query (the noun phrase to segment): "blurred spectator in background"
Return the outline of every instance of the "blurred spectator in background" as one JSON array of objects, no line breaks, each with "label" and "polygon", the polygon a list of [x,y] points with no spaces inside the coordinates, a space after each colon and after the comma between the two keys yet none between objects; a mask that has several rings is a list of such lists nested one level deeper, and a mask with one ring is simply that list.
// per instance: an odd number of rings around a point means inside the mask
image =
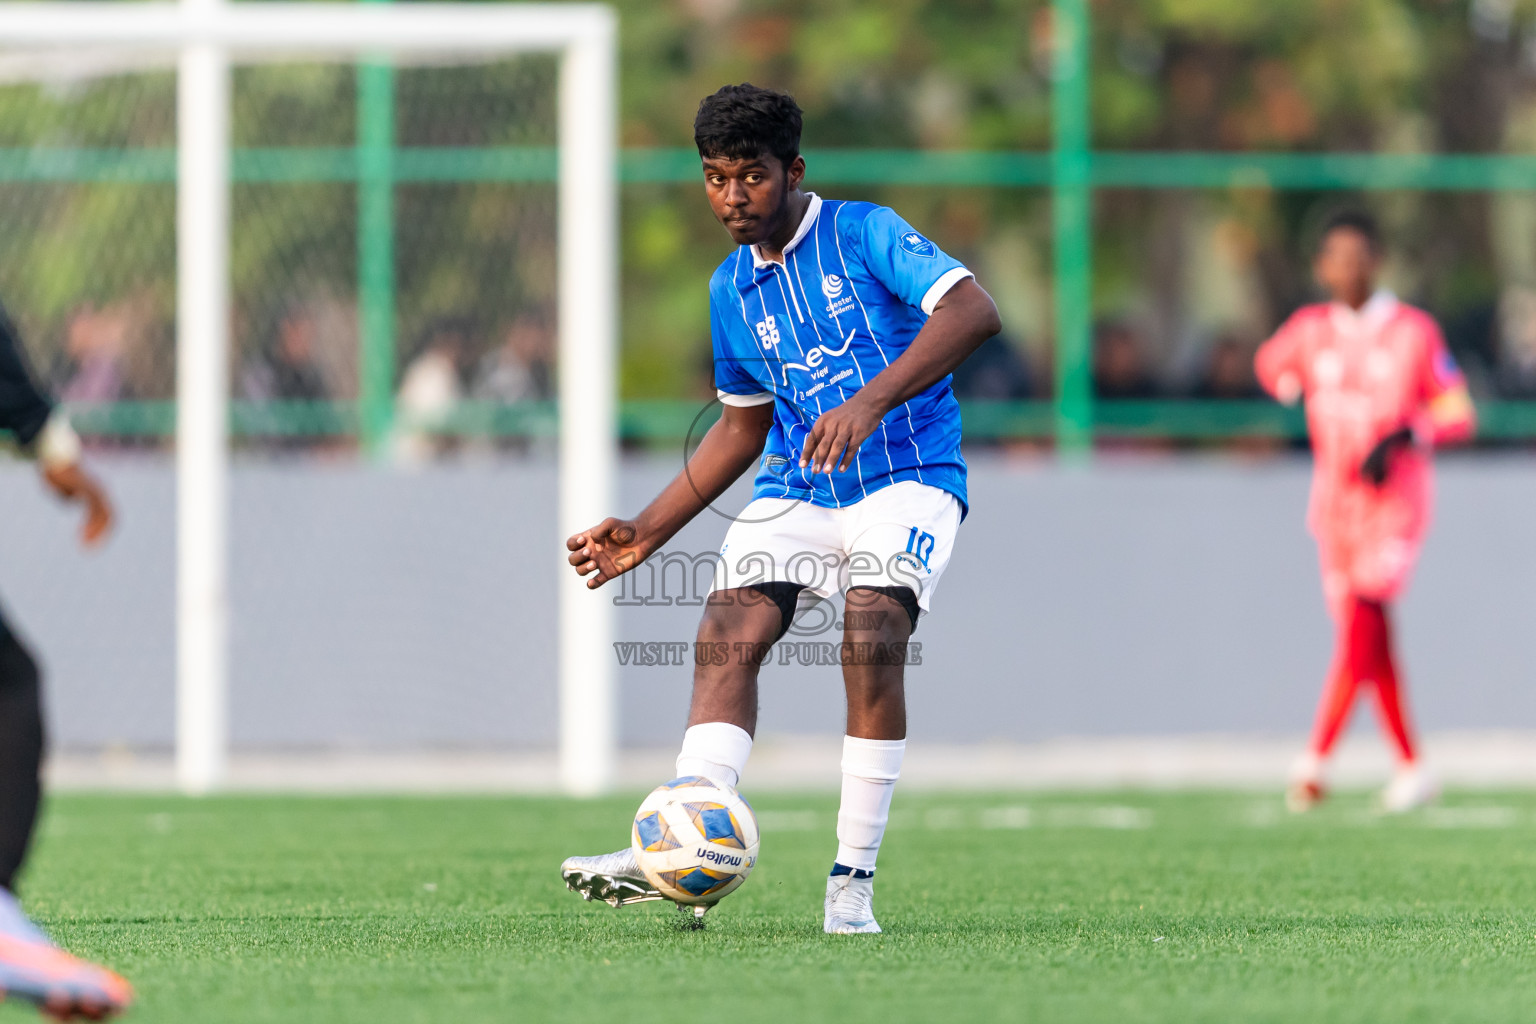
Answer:
[{"label": "blurred spectator in background", "polygon": [[1156,397],[1157,389],[1147,366],[1145,346],[1141,337],[1130,325],[1120,322],[1107,322],[1099,325],[1095,331],[1093,358],[1093,385],[1095,397],[1103,399],[1148,399]]},{"label": "blurred spectator in background", "polygon": [[[1220,335],[1206,353],[1205,364],[1187,396],[1192,399],[1223,401],[1252,401],[1266,398],[1253,370],[1253,361],[1257,346],[1230,334]],[[1235,420],[1231,436],[1212,440],[1185,442],[1192,447],[1215,445],[1251,457],[1267,456],[1284,449],[1284,439],[1257,432],[1250,433],[1237,426]],[[1298,439],[1295,445],[1306,448],[1305,439]]]},{"label": "blurred spectator in background", "polygon": [[341,431],[326,408],[297,410],[264,407],[277,402],[323,403],[333,397],[326,374],[317,360],[317,346],[321,336],[320,321],[315,309],[306,302],[286,305],[272,327],[262,351],[247,362],[241,375],[240,386],[242,397],[258,405],[247,413],[246,424],[253,436],[265,438],[264,445],[278,451],[302,449],[326,449]]},{"label": "blurred spectator in background", "polygon": [[1483,297],[1441,316],[1446,344],[1461,369],[1474,393],[1489,393],[1503,388],[1504,352],[1500,337],[1503,310],[1501,301],[1491,296]]},{"label": "blurred spectator in background", "polygon": [[323,401],[330,398],[330,390],[315,357],[318,323],[313,311],[306,304],[293,304],[284,309],[277,322],[264,352],[245,366],[241,390],[245,398],[260,402],[283,401]]},{"label": "blurred spectator in background", "polygon": [[1026,399],[1032,396],[1034,380],[1022,349],[1015,346],[1001,334],[987,340],[954,371],[952,386],[956,395],[962,398],[992,400]]},{"label": "blurred spectator in background", "polygon": [[115,401],[127,397],[125,355],[128,341],[129,321],[125,310],[82,305],[69,318],[66,329],[65,350],[70,365],[59,393],[62,401],[73,403],[94,403]]},{"label": "blurred spectator in background", "polygon": [[1210,348],[1205,369],[1191,393],[1191,398],[1221,400],[1252,400],[1265,398],[1265,394],[1259,386],[1253,371],[1253,347],[1230,335],[1222,335]]},{"label": "blurred spectator in background", "polygon": [[1509,287],[1501,298],[1499,314],[1500,326],[1499,332],[1498,391],[1507,397],[1524,398],[1536,396],[1536,290],[1519,287]]},{"label": "blurred spectator in background", "polygon": [[513,321],[505,333],[502,344],[481,361],[473,388],[474,398],[505,403],[548,400],[554,397],[554,379],[555,335],[547,318],[536,314],[524,314]]},{"label": "blurred spectator in background", "polygon": [[465,367],[473,346],[474,326],[465,317],[442,317],[431,322],[423,333],[403,374],[397,397],[396,431],[392,446],[397,460],[410,464],[419,464],[444,454],[454,446],[455,439],[444,434],[447,421],[465,394]]}]

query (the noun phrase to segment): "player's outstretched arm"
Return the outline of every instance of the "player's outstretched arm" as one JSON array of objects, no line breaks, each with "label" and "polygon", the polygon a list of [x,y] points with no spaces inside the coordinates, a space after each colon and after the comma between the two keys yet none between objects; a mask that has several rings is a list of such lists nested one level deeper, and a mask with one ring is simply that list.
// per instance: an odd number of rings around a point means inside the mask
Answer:
[{"label": "player's outstretched arm", "polygon": [[36,384],[15,324],[4,310],[0,308],[0,430],[8,431],[21,447],[36,457],[46,485],[62,498],[85,505],[86,515],[81,534],[82,543],[88,547],[98,543],[109,533],[113,520],[112,507],[104,489],[80,464],[81,445],[66,416]]},{"label": "player's outstretched arm", "polygon": [[1429,440],[1435,447],[1468,442],[1476,432],[1476,417],[1475,408],[1468,388],[1462,384],[1447,389],[1431,401],[1428,406]]},{"label": "player's outstretched arm", "polygon": [[592,590],[639,565],[717,498],[761,457],[773,419],[773,403],[742,407],[726,405],[720,420],[709,429],[688,464],[634,520],[609,519],[568,539],[569,561],[579,576],[587,577],[587,587]]},{"label": "player's outstretched arm", "polygon": [[104,487],[76,461],[53,463],[41,459],[42,474],[47,487],[64,500],[83,505],[85,516],[80,535],[82,545],[89,548],[97,545],[108,535],[115,520],[115,514],[110,500]]},{"label": "player's outstretched arm", "polygon": [[970,277],[955,284],[944,296],[906,351],[841,405],[819,417],[808,435],[799,465],[819,472],[845,471],[851,465],[859,449],[889,411],[929,388],[956,368],[985,341],[1003,329],[994,300]]},{"label": "player's outstretched arm", "polygon": [[1302,399],[1304,392],[1303,379],[1299,367],[1299,350],[1297,331],[1292,329],[1292,322],[1288,322],[1256,351],[1254,366],[1256,378],[1265,391],[1284,405],[1294,405]]}]

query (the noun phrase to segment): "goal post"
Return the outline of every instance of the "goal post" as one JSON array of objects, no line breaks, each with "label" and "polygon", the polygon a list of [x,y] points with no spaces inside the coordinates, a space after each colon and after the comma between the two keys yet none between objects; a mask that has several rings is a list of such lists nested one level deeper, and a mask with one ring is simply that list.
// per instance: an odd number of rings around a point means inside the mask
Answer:
[{"label": "goal post", "polygon": [[558,657],[560,666],[559,740],[560,776],[568,792],[593,795],[607,789],[614,774],[617,743],[613,605],[607,596],[589,592],[565,560],[564,538],[615,512],[617,461],[616,361],[617,305],[617,145],[614,110],[617,88],[612,31],[576,40],[566,49],[559,73],[558,295],[560,360],[559,515],[560,536]]},{"label": "goal post", "polygon": [[[200,794],[214,788],[224,776],[228,743],[228,518],[228,454],[230,179],[230,70],[226,52],[213,42],[198,40],[182,47],[177,64],[177,309],[176,352],[177,602],[176,769],[183,791]],[[189,6],[207,6],[207,0],[188,0]]]},{"label": "goal post", "polygon": [[230,67],[244,56],[344,55],[358,59],[438,53],[488,55],[558,53],[557,295],[560,431],[558,451],[557,537],[534,538],[533,549],[559,552],[559,757],[561,785],[570,794],[596,794],[611,784],[617,744],[613,605],[586,589],[565,563],[563,538],[613,512],[617,458],[616,425],[617,271],[616,18],[607,5],[591,3],[290,3],[184,0],[180,3],[0,2],[0,50],[78,47],[177,52],[177,301],[176,346],[177,600],[176,773],[181,789],[195,794],[217,789],[225,775],[228,745],[228,588],[230,305]]}]

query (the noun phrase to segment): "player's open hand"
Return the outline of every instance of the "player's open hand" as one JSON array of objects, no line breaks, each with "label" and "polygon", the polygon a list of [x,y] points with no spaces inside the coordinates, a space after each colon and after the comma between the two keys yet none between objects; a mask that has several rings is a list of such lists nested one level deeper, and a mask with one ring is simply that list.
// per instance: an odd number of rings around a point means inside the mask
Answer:
[{"label": "player's open hand", "polygon": [[67,501],[84,504],[86,512],[80,535],[82,545],[88,548],[99,544],[111,530],[115,516],[111,503],[104,488],[76,462],[64,465],[44,466],[43,471],[44,481],[58,495]]},{"label": "player's open hand", "polygon": [[635,522],[610,517],[594,527],[570,537],[567,541],[567,548],[572,552],[567,559],[579,576],[588,577],[586,587],[594,589],[639,565],[652,553],[648,544],[641,542],[639,530]]},{"label": "player's open hand", "polygon": [[801,456],[800,468],[810,467],[813,473],[821,472],[828,473],[846,471],[852,464],[862,444],[879,425],[883,415],[858,393],[841,405],[821,415],[814,424],[808,436]]}]

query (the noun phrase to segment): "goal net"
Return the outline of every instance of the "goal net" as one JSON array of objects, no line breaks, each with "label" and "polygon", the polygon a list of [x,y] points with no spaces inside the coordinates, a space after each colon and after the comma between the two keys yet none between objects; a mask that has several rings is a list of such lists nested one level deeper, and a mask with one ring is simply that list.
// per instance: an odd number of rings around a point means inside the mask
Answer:
[{"label": "goal net", "polygon": [[[185,5],[182,9],[103,5],[116,27],[96,25],[73,2],[0,11],[0,298],[20,324],[38,372],[67,405],[123,506],[123,532],[98,568],[56,570],[50,548],[18,568],[24,615],[52,669],[57,746],[132,751],[176,748],[179,781],[193,791],[220,784],[229,747],[255,751],[560,749],[566,789],[589,793],[606,785],[614,747],[608,609],[558,572],[558,538],[609,510],[613,452],[614,186],[611,17],[593,5]],[[581,402],[562,399],[572,366],[580,366]],[[84,601],[100,613],[85,631],[72,621]]]}]

